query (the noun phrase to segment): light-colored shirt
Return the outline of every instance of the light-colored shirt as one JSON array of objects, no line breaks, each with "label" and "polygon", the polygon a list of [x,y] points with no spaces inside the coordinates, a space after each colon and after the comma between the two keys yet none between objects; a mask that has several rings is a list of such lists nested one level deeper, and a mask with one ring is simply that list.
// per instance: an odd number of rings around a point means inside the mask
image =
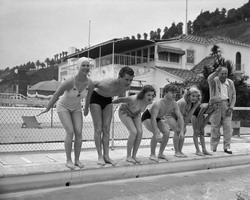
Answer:
[{"label": "light-colored shirt", "polygon": [[221,99],[224,100],[229,99],[228,94],[228,90],[229,84],[227,80],[223,83],[219,83],[221,84]]}]

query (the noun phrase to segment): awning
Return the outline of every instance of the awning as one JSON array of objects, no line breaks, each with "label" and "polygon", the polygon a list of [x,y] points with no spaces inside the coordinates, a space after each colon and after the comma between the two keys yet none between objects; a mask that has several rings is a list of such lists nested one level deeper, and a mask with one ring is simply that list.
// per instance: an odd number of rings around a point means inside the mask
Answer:
[{"label": "awning", "polygon": [[[82,50],[82,51],[71,54],[63,58],[64,59],[74,58],[87,57],[89,56],[90,58],[94,59],[108,55],[112,54],[113,53],[117,53],[117,54],[121,53],[135,49],[141,48],[145,46],[153,45],[155,42],[151,40],[141,40],[123,39],[119,39],[115,38],[117,39],[110,40],[97,45],[92,46],[87,49]],[[101,49],[101,56],[100,53],[100,47]],[[113,44],[115,44],[114,46],[114,50],[113,48]]]},{"label": "awning", "polygon": [[177,54],[184,55],[185,53],[186,52],[182,50],[182,49],[174,47],[163,45],[158,45],[157,51],[160,52],[168,52]]}]

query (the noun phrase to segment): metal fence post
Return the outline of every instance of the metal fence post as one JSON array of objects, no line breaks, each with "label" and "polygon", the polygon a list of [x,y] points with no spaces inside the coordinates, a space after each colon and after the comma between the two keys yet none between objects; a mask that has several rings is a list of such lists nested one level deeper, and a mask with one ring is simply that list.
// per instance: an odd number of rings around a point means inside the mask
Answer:
[{"label": "metal fence post", "polygon": [[51,113],[51,127],[53,127],[53,108],[52,106]]}]

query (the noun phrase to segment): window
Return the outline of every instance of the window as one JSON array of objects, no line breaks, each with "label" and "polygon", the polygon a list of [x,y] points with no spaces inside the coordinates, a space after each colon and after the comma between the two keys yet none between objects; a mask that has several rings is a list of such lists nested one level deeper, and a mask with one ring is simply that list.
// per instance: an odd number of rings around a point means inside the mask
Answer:
[{"label": "window", "polygon": [[154,60],[154,55],[155,51],[154,53],[155,49],[154,47],[150,47],[150,61]]},{"label": "window", "polygon": [[241,55],[238,51],[236,54],[236,71],[241,71]]},{"label": "window", "polygon": [[187,50],[187,63],[192,64],[194,64],[194,51],[192,50]]},{"label": "window", "polygon": [[166,52],[160,52],[158,53],[159,57],[159,61],[160,60],[168,61],[168,53]]},{"label": "window", "polygon": [[179,63],[179,55],[174,53],[169,53],[170,58],[170,62],[174,62]]}]

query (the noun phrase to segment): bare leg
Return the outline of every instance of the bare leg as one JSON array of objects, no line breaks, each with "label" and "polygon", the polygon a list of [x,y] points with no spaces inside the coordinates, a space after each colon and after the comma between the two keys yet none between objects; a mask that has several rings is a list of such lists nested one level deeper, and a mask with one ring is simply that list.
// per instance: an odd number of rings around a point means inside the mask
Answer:
[{"label": "bare leg", "polygon": [[94,126],[94,135],[95,145],[97,150],[98,158],[97,164],[102,166],[105,165],[104,158],[103,160],[102,147],[102,115],[102,111],[100,106],[96,104],[91,104],[90,107],[90,109]]},{"label": "bare leg", "polygon": [[154,136],[152,136],[150,145],[151,153],[149,159],[157,162],[159,161],[157,157],[156,156],[155,152],[157,144],[157,142]]},{"label": "bare leg", "polygon": [[158,127],[161,132],[163,133],[162,142],[160,146],[158,157],[159,159],[163,159],[167,161],[168,161],[167,157],[163,154],[164,151],[169,139],[170,132],[168,126],[166,126],[166,123],[162,121],[159,121],[158,123]]},{"label": "bare leg", "polygon": [[66,156],[66,165],[69,169],[74,170],[75,168],[75,167],[72,161],[71,155],[72,147],[72,143],[73,139],[74,131],[72,120],[70,112],[66,111],[62,112],[59,112],[58,115],[61,122],[66,132],[66,135],[64,143],[65,150]]},{"label": "bare leg", "polygon": [[186,126],[184,129],[184,137],[181,139],[179,139],[179,152],[181,153],[182,157],[187,157],[182,151],[184,145],[186,130]]},{"label": "bare leg", "polygon": [[138,117],[133,120],[135,125],[137,129],[137,135],[136,135],[133,148],[132,157],[137,163],[141,163],[141,161],[136,157],[141,141],[143,132],[142,131],[142,127],[141,118],[140,116]]},{"label": "bare leg", "polygon": [[103,126],[102,128],[103,132],[103,158],[105,162],[106,163],[110,164],[114,166],[117,164],[109,157],[109,148],[110,132],[110,128],[112,116],[113,108],[112,104],[108,104],[103,110],[102,116]]},{"label": "bare leg", "polygon": [[74,126],[75,138],[74,146],[75,158],[75,165],[79,167],[79,168],[83,168],[85,166],[79,161],[81,151],[82,143],[82,129],[83,123],[82,112],[74,112],[73,114],[72,112],[72,117]]},{"label": "bare leg", "polygon": [[179,150],[179,134],[181,133],[176,131],[174,132],[173,141],[175,152],[175,156],[177,157],[181,157],[181,152]]},{"label": "bare leg", "polygon": [[202,148],[202,151],[204,155],[213,155],[207,151],[206,148],[205,142],[204,135],[200,135],[200,140]]},{"label": "bare leg", "polygon": [[137,136],[136,137],[133,150],[132,157],[137,163],[141,163],[141,162],[136,156],[141,142],[142,136],[142,132],[138,132]]},{"label": "bare leg", "polygon": [[196,150],[196,155],[203,156],[204,155],[200,150],[198,141],[198,137],[194,135],[193,134],[193,139]]}]

